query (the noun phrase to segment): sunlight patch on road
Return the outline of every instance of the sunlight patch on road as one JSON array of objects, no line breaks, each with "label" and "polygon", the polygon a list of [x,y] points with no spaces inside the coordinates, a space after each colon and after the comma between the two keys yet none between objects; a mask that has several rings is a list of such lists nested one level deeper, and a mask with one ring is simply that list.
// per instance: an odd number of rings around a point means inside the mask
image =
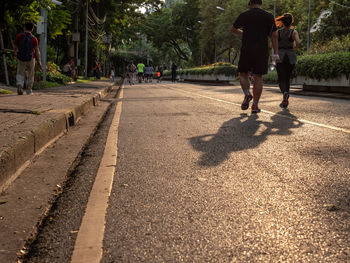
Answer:
[{"label": "sunlight patch on road", "polygon": [[[262,113],[265,113],[271,115],[278,116],[284,118],[286,118],[297,121],[302,123],[320,127],[329,129],[346,133],[350,134],[350,130],[348,129],[338,127],[320,123],[315,122],[307,120],[294,118],[290,116],[265,110],[261,110]],[[186,93],[189,94],[193,96],[200,97],[216,101],[241,107],[241,104],[235,103],[230,101],[214,98],[209,96],[203,95],[196,93],[172,87],[171,86],[170,89],[175,90],[182,93]],[[170,88],[168,87],[164,86],[165,88]]]}]

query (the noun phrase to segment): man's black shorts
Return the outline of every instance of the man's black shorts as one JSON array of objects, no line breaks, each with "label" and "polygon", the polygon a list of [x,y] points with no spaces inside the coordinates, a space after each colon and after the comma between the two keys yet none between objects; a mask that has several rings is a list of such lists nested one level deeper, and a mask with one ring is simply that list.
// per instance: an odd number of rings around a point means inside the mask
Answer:
[{"label": "man's black shorts", "polygon": [[268,62],[269,56],[268,52],[261,51],[257,50],[247,51],[249,50],[241,50],[240,59],[239,58],[238,68],[238,72],[246,73],[249,72],[253,72],[253,74],[257,74],[262,75],[266,74],[268,71]]}]

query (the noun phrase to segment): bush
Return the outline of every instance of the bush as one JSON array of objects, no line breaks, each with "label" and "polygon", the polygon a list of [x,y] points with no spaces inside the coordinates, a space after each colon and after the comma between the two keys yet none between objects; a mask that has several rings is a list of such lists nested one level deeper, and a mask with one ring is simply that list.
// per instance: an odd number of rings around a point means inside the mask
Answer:
[{"label": "bush", "polygon": [[[46,79],[48,82],[52,82],[61,84],[65,84],[71,82],[72,82],[72,78],[65,75],[61,73],[56,70],[52,71],[50,71],[50,67],[48,64],[47,71],[47,75]],[[41,72],[36,72],[35,76],[36,76],[35,78],[39,80],[41,79],[42,81],[43,73]]]},{"label": "bush", "polygon": [[330,79],[345,75],[349,78],[350,74],[350,52],[337,52],[333,53],[323,54],[310,55],[299,57],[293,73],[293,77],[300,76],[305,76],[311,78],[320,80],[323,79]]},{"label": "bush", "polygon": [[47,75],[47,81],[54,82],[62,84],[66,84],[67,83],[72,82],[72,78],[65,75],[61,73],[56,73],[48,72]]},{"label": "bush", "polygon": [[274,84],[278,84],[278,78],[277,71],[270,71],[265,75],[263,75],[263,80],[265,83]]},{"label": "bush", "polygon": [[320,54],[337,52],[342,51],[350,51],[350,34],[339,37],[340,36],[335,36],[331,41],[325,42],[314,42],[311,47],[311,53],[314,54]]}]

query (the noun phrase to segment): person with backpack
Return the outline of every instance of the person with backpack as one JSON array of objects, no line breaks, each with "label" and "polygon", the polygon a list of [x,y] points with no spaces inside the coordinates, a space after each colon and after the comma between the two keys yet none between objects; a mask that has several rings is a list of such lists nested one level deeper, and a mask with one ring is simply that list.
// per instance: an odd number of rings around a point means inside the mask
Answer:
[{"label": "person with backpack", "polygon": [[[280,105],[281,108],[287,108],[289,104],[289,100],[290,80],[294,67],[297,61],[296,53],[296,49],[299,47],[301,42],[299,36],[298,32],[290,27],[294,21],[292,14],[286,13],[276,19],[276,23],[277,27],[283,27],[278,30],[278,49],[280,60],[276,63],[279,85],[280,89],[283,95],[282,101]],[[295,41],[295,46],[293,45]]]},{"label": "person with backpack", "polygon": [[32,34],[34,28],[34,24],[27,22],[24,26],[24,32],[17,35],[14,44],[15,59],[17,60],[17,73],[16,77],[17,91],[18,95],[23,95],[23,89],[25,78],[26,71],[27,71],[26,86],[26,93],[29,95],[33,94],[32,90],[34,82],[35,59],[37,59],[40,70],[42,70],[42,66],[41,61],[37,38]]}]

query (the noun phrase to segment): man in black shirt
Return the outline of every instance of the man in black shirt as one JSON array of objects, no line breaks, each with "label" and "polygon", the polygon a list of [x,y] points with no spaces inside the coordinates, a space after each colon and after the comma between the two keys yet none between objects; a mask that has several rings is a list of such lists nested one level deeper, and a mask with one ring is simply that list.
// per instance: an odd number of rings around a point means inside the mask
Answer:
[{"label": "man in black shirt", "polygon": [[[278,61],[278,38],[276,25],[272,14],[262,9],[262,0],[250,0],[249,3],[250,9],[240,14],[231,28],[231,32],[242,37],[242,45],[238,67],[238,70],[240,74],[240,82],[245,95],[244,101],[241,106],[242,110],[245,110],[249,108],[249,103],[253,98],[252,113],[256,113],[260,112],[258,105],[259,100],[261,96],[263,86],[262,75],[266,74],[268,70],[268,60],[269,56],[268,37],[272,37],[272,44],[274,52],[273,59]],[[249,75],[252,71],[254,80],[253,93],[253,97],[249,91],[250,87]]]}]

